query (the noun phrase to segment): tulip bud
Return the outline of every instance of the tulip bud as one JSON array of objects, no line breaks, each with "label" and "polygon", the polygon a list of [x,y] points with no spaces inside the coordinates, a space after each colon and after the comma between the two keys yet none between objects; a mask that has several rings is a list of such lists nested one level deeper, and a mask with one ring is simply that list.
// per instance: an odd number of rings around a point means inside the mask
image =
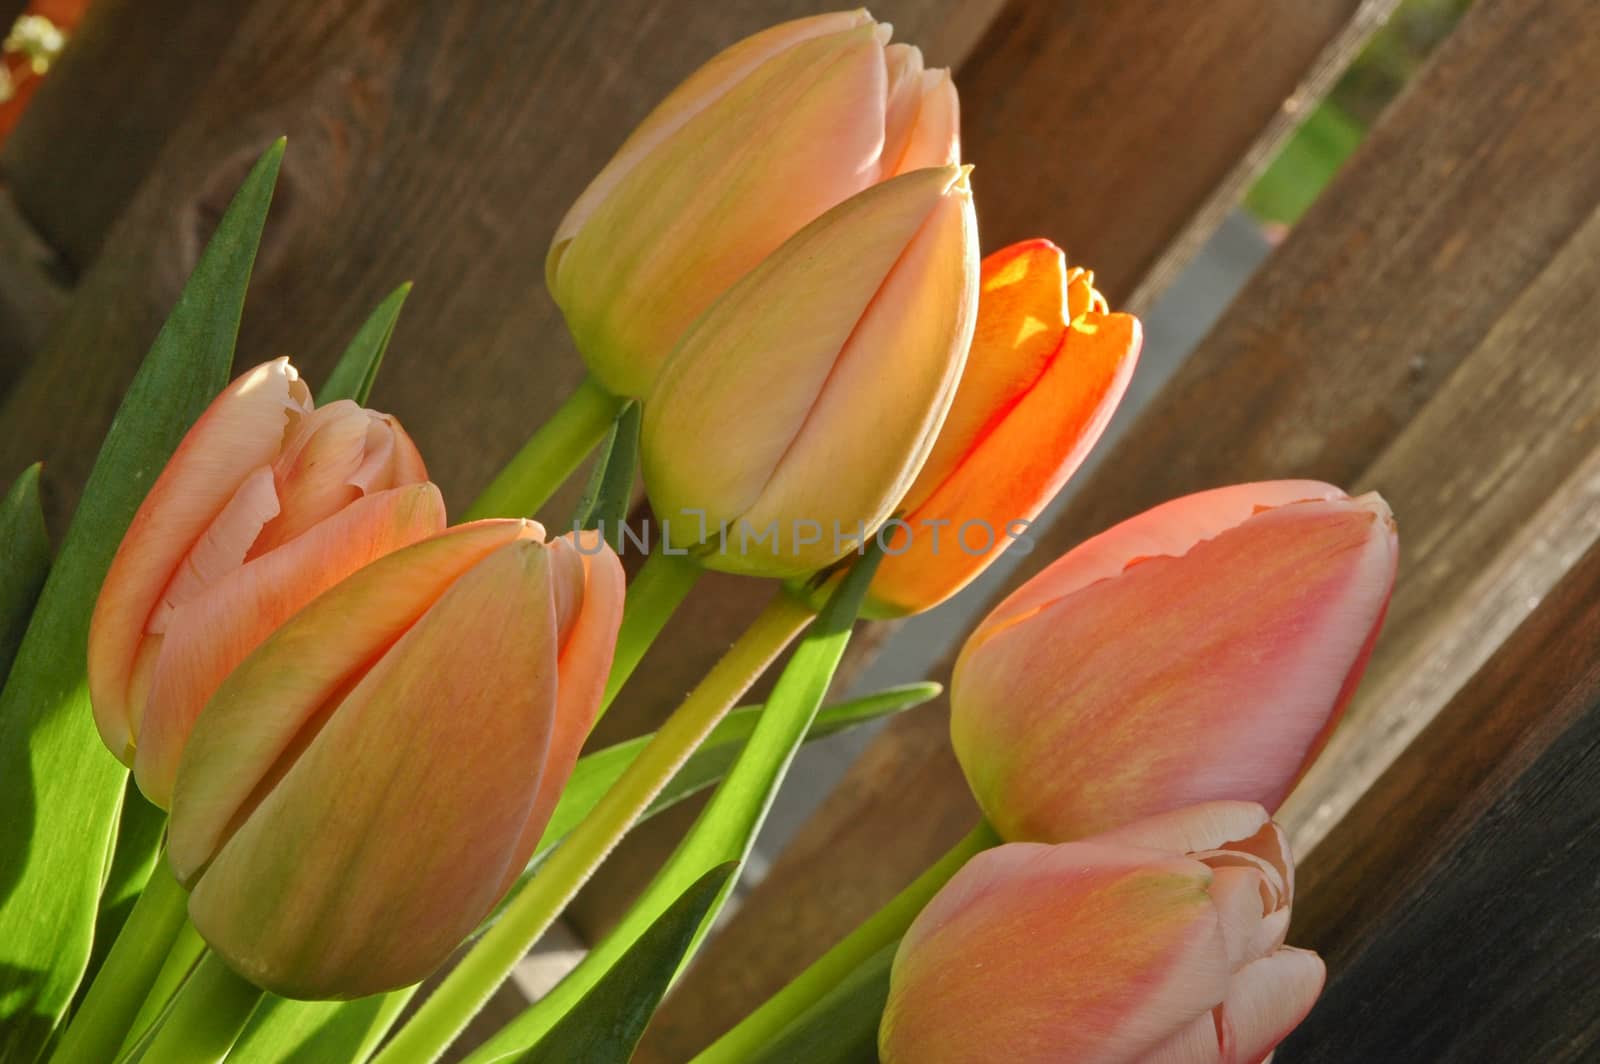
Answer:
[{"label": "tulip bud", "polygon": [[679,336],[719,295],[806,224],[872,184],[920,168],[958,162],[958,99],[947,70],[924,70],[921,52],[908,45],[887,45],[890,28],[858,10],[820,15],[778,25],[732,46],[696,72],[649,114],[574,204],[556,232],[546,263],[547,283],[591,372],[606,390],[642,399]]},{"label": "tulip bud", "polygon": [[1222,797],[1249,800],[1274,810],[1326,739],[1364,669],[1393,588],[1398,540],[1389,507],[1375,493],[1352,499],[1325,483],[1286,481],[1232,486],[1185,497],[1151,509],[1079,545],[1012,594],[982,622],[963,647],[952,681],[952,742],[979,805],[1004,839],[1055,842],[1086,836],[1140,817]]},{"label": "tulip bud", "polygon": [[1107,425],[1130,380],[1141,345],[1140,321],[1128,314],[1111,314],[1087,270],[1067,268],[1064,253],[1046,240],[1032,240],[998,251],[983,260],[976,331],[952,409],[918,478],[897,508],[899,520],[868,593],[867,614],[886,618],[928,610],[954,595],[986,568],[1045,507],[1083,461]]},{"label": "tulip bud", "polygon": [[917,917],[898,948],[878,1040],[883,1064],[1039,1064],[1148,1061],[1166,1064],[1259,1064],[1309,1011],[1324,984],[1325,968],[1316,954],[1282,946],[1292,902],[1293,868],[1283,833],[1258,805],[1220,802],[1190,808],[1084,841],[1055,845],[1014,842],[980,854],[969,861]]},{"label": "tulip bud", "polygon": [[646,487],[674,547],[692,549],[709,568],[771,576],[811,574],[849,553],[890,514],[921,468],[949,408],[972,335],[976,309],[976,233],[970,191],[963,168],[918,169],[861,193],[805,228],[737,284],[685,334],[644,406],[641,451]]},{"label": "tulip bud", "polygon": [[195,718],[223,678],[280,623],[324,590],[374,559],[440,531],[445,523],[444,504],[410,439],[393,418],[342,400],[314,410],[310,392],[285,357],[247,371],[219,395],[191,428],[137,511],[108,571],[92,618],[88,650],[89,687],[97,727],[111,752],[132,768],[140,788],[156,805],[168,805],[177,764]]},{"label": "tulip bud", "polygon": [[225,680],[197,723],[179,770],[168,842],[168,856],[178,880],[192,887],[189,915],[212,949],[245,977],[274,992],[293,997],[356,997],[414,983],[430,973],[480,923],[523,870],[565,784],[600,701],[621,614],[623,578],[619,561],[594,532],[546,542],[537,523],[512,520],[467,524],[380,559],[325,593],[283,625]]}]

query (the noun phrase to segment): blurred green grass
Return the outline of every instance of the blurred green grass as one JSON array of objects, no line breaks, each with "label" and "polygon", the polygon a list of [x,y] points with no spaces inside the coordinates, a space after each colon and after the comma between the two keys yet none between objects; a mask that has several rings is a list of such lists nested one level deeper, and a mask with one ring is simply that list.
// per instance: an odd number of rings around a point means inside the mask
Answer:
[{"label": "blurred green grass", "polygon": [[1387,105],[1422,66],[1435,46],[1450,33],[1472,0],[1405,0],[1361,53],[1322,103],[1314,108],[1245,196],[1244,207],[1262,222],[1292,225],[1318,196]]}]

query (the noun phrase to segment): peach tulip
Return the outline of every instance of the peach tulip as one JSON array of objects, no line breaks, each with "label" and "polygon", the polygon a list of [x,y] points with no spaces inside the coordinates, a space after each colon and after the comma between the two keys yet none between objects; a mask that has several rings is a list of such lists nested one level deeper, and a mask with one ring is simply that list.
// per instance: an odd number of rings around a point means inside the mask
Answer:
[{"label": "peach tulip", "polygon": [[727,49],[693,74],[645,119],[575,202],[557,229],[546,263],[547,283],[593,376],[614,394],[644,398],[678,337],[719,295],[800,229],[848,197],[900,173],[959,162],[958,99],[947,70],[926,70],[916,47],[887,43],[891,29],[860,9],[805,18],[772,27]]},{"label": "peach tulip", "polygon": [[96,724],[110,751],[132,768],[140,788],[156,805],[167,806],[180,755],[196,717],[222,679],[279,624],[324,590],[375,559],[440,531],[446,523],[443,502],[412,442],[395,419],[342,400],[314,410],[309,390],[285,357],[248,370],[221,393],[191,428],[137,511],[108,571],[92,619],[88,651],[89,686]]},{"label": "peach tulip", "polygon": [[179,769],[169,835],[169,860],[179,880],[192,888],[189,915],[206,941],[231,967],[260,986],[293,998],[355,997],[407,985],[427,976],[483,920],[524,868],[564,787],[599,704],[621,616],[624,578],[617,557],[591,532],[546,542],[539,524],[510,520],[466,524],[380,559],[325,593],[283,625],[227,678],[198,721]]},{"label": "peach tulip", "polygon": [[808,226],[733,287],[682,339],[644,406],[641,445],[645,482],[656,513],[666,520],[673,548],[694,550],[710,568],[772,576],[796,576],[816,571],[849,553],[890,514],[925,462],[954,395],[973,331],[977,296],[976,229],[965,169],[948,167],[913,171],[855,196]]},{"label": "peach tulip", "polygon": [[1218,802],[1184,809],[1084,841],[1062,844],[1010,843],[970,860],[917,917],[897,950],[878,1040],[883,1064],[1241,1064],[1260,1064],[1309,1011],[1321,990],[1326,971],[1316,954],[1283,946],[1292,901],[1293,868],[1283,833],[1258,805]]},{"label": "peach tulip", "polygon": [[1213,799],[1245,799],[1275,810],[1327,737],[1363,671],[1391,594],[1397,562],[1397,535],[1389,508],[1375,493],[1355,498],[1318,481],[1284,481],[1233,486],[1187,496],[1142,513],[1073,549],[1009,597],[976,628],[958,659],[952,683],[952,742],[968,781],[987,817],[1007,840],[1059,842],[1099,832],[1133,819]]},{"label": "peach tulip", "polygon": [[971,349],[950,414],[919,477],[897,508],[899,520],[868,593],[868,615],[901,616],[930,609],[954,595],[979,574],[1035,519],[1086,457],[1108,423],[1131,378],[1141,344],[1140,322],[1129,314],[1111,314],[1087,270],[1067,268],[1064,252],[1046,240],[1031,240],[999,251],[983,259],[977,323]]}]

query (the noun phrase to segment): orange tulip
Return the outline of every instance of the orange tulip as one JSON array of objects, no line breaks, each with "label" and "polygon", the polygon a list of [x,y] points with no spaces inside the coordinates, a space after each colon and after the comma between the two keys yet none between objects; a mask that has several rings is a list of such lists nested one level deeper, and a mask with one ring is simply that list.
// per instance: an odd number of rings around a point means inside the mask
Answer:
[{"label": "orange tulip", "polygon": [[897,509],[899,522],[885,542],[885,557],[868,592],[868,615],[899,616],[927,610],[948,599],[981,573],[1056,495],[1099,438],[1126,389],[1141,346],[1140,322],[1130,315],[1110,313],[1087,271],[1067,268],[1064,253],[1046,240],[1032,240],[998,251],[983,260],[977,324],[969,358],[949,416],[919,477]]},{"label": "orange tulip", "polygon": [[1325,483],[1287,481],[1233,486],[1178,499],[1141,514],[1078,546],[1020,588],[981,623],[960,654],[952,682],[952,742],[969,784],[988,818],[1005,839],[1061,843],[1141,817],[1212,799],[1249,799],[1275,810],[1328,735],[1364,669],[1393,588],[1398,542],[1389,508],[1375,493],[1353,499]]},{"label": "orange tulip", "polygon": [[226,388],[191,428],[137,511],[107,574],[92,620],[88,651],[89,686],[97,726],[112,753],[132,767],[141,790],[156,804],[166,807],[180,756],[196,716],[224,677],[278,625],[324,590],[378,557],[436,533],[445,525],[444,505],[409,437],[394,419],[343,400],[314,410],[309,390],[285,358],[251,369]]},{"label": "orange tulip", "polygon": [[977,296],[976,228],[966,174],[960,167],[917,170],[874,187],[835,208],[805,228],[736,285],[684,335],[643,409],[641,456],[646,485],[656,514],[666,520],[672,545],[695,552],[712,569],[782,577],[809,574],[843,557],[889,516],[918,473],[949,410],[974,328]]},{"label": "orange tulip", "polygon": [[466,524],[380,559],[325,593],[283,625],[227,678],[197,722],[179,769],[167,849],[175,875],[192,888],[189,915],[212,949],[247,979],[292,998],[356,997],[414,983],[430,973],[483,920],[524,868],[564,787],[599,704],[621,616],[624,578],[617,557],[591,532],[546,542],[540,525],[514,520]]},{"label": "orange tulip", "polygon": [[1258,805],[1221,802],[1184,809],[1081,842],[1058,845],[1011,843],[975,856],[918,916],[897,950],[878,1041],[883,1064],[1240,1064],[1259,1064],[1305,1016],[1321,991],[1325,970],[1316,954],[1283,946],[1293,893],[1293,866],[1283,834]]},{"label": "orange tulip", "polygon": [[926,70],[916,47],[887,44],[890,29],[860,9],[810,17],[775,26],[725,50],[685,81],[644,120],[569,210],[556,232],[546,263],[547,283],[593,376],[614,394],[644,398],[677,339],[726,289],[823,212],[876,183],[919,168],[958,162],[958,99],[947,70]]}]

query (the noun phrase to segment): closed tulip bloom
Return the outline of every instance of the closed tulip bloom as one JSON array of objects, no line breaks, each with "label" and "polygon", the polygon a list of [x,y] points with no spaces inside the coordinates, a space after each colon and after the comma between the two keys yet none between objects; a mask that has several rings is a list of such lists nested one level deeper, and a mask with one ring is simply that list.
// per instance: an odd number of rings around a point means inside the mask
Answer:
[{"label": "closed tulip bloom", "polygon": [[180,755],[196,716],[224,677],[281,622],[326,589],[374,559],[441,531],[446,522],[443,502],[411,440],[393,418],[342,400],[314,409],[310,392],[286,358],[252,368],[226,388],[191,428],[137,511],[108,571],[92,618],[88,651],[89,686],[96,723],[110,751],[132,768],[140,788],[156,805],[167,806]]},{"label": "closed tulip bloom", "polygon": [[1053,498],[1099,439],[1126,389],[1141,347],[1141,323],[1129,314],[1112,314],[1087,271],[1067,266],[1063,252],[1047,240],[1031,240],[999,251],[983,259],[977,322],[971,349],[950,414],[919,476],[897,508],[902,523],[886,541],[886,555],[869,590],[867,612],[876,616],[900,616],[929,609],[948,599],[984,570]]},{"label": "closed tulip bloom", "polygon": [[488,521],[464,525],[381,559],[354,574],[290,619],[228,677],[201,715],[180,766],[169,834],[169,860],[178,879],[192,888],[189,915],[211,948],[246,978],[275,993],[302,998],[356,997],[414,983],[430,973],[482,921],[524,868],[565,784],[599,703],[621,615],[624,578],[617,557],[591,532],[550,541],[533,521]]},{"label": "closed tulip bloom", "polygon": [[591,372],[605,388],[618,395],[644,397],[679,335],[727,288],[817,216],[871,185],[910,170],[959,162],[957,93],[946,70],[925,70],[918,49],[888,42],[890,27],[855,9],[780,24],[730,47],[691,76],[647,117],[573,205],[556,232],[546,263],[547,283]]},{"label": "closed tulip bloom", "polygon": [[970,860],[917,917],[897,951],[878,1041],[883,1064],[1208,1064],[1260,1064],[1309,1011],[1324,985],[1325,968],[1316,954],[1283,946],[1292,901],[1293,867],[1283,834],[1258,805],[1221,802],[1192,807],[1084,841],[1055,845],[1012,842]]},{"label": "closed tulip bloom", "polygon": [[968,781],[985,814],[1007,840],[1059,842],[1099,832],[1130,820],[1213,799],[1236,798],[1276,809],[1329,734],[1365,667],[1393,587],[1398,542],[1390,509],[1375,493],[1352,499],[1332,486],[1307,480],[1236,485],[1185,497],[1149,510],[1081,544],[1020,588],[983,621],[962,649],[952,680],[952,741]]},{"label": "closed tulip bloom", "polygon": [[976,230],[968,182],[962,167],[919,170],[883,183],[845,202],[800,232],[737,284],[685,334],[644,406],[641,451],[645,481],[655,512],[667,521],[673,546],[692,548],[710,568],[772,576],[809,574],[842,557],[891,514],[919,472],[948,411],[970,343],[977,302]]}]

